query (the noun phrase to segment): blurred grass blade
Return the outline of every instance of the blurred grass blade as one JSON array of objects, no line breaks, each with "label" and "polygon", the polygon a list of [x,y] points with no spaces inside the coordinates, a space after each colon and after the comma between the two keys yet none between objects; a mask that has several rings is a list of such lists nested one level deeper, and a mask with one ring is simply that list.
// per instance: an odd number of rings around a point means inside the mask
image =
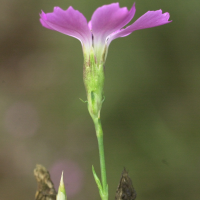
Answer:
[{"label": "blurred grass blade", "polygon": [[63,177],[63,171],[62,173],[60,183],[58,191],[57,198],[56,200],[67,200],[67,197],[64,184]]}]

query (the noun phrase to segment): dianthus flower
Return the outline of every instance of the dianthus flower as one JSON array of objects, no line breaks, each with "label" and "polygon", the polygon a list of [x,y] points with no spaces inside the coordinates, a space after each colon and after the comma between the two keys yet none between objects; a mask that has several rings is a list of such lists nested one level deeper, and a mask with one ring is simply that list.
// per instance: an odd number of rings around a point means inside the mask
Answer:
[{"label": "dianthus flower", "polygon": [[83,78],[87,94],[88,110],[94,122],[99,148],[102,184],[99,180],[93,168],[94,177],[99,189],[100,195],[102,200],[108,200],[108,187],[106,177],[106,173],[103,143],[103,133],[100,118],[100,111],[104,97],[103,93],[104,79],[104,66],[107,54],[108,48],[112,40],[121,37],[127,36],[136,30],[154,27],[169,23],[169,18],[170,16],[168,12],[162,14],[162,10],[148,11],[133,23],[127,27],[123,28],[125,26],[131,21],[136,12],[135,3],[129,11],[126,7],[120,8],[117,2],[97,8],[93,14],[91,20],[88,22],[82,13],[74,9],[70,6],[67,10],[63,10],[59,7],[55,7],[53,13],[46,13],[42,12],[40,15],[40,21],[43,26],[49,29],[57,31],[76,38],[81,42],[83,51],[84,63]]},{"label": "dianthus flower", "polygon": [[87,93],[88,101],[89,104],[94,102],[94,97],[97,105],[93,105],[89,111],[91,115],[95,115],[95,117],[100,114],[99,110],[100,111],[102,103],[104,76],[104,70],[103,70],[108,48],[112,40],[116,39],[116,38],[128,36],[130,34],[134,31],[141,29],[149,28],[165,24],[170,22],[169,19],[170,16],[168,12],[162,14],[162,10],[152,11],[148,11],[133,23],[125,28],[122,28],[126,25],[131,21],[135,14],[136,11],[135,2],[129,11],[126,7],[120,8],[118,3],[114,3],[103,6],[96,9],[92,16],[91,20],[88,23],[83,14],[76,10],[70,6],[66,11],[58,7],[54,7],[54,11],[51,13],[46,13],[42,12],[40,15],[40,21],[43,26],[49,29],[57,31],[62,33],[76,38],[80,40],[82,45],[83,52],[84,58],[84,81]]}]

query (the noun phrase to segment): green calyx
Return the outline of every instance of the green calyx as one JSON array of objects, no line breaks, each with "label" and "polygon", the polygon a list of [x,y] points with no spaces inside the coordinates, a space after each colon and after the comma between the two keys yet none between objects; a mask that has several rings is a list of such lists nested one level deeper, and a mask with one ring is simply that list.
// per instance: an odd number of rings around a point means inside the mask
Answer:
[{"label": "green calyx", "polygon": [[97,62],[95,57],[93,48],[92,48],[88,57],[86,56],[84,56],[84,67],[83,78],[86,90],[88,102],[88,109],[91,116],[93,120],[100,118],[100,112],[102,105],[104,97],[103,94],[104,78],[105,80],[104,69],[104,62]]},{"label": "green calyx", "polygon": [[102,200],[108,200],[108,188],[106,176],[105,158],[104,154],[103,139],[103,132],[101,124],[100,115],[102,104],[105,99],[103,93],[104,81],[105,77],[104,72],[104,65],[106,57],[107,50],[105,45],[104,51],[98,53],[97,52],[98,56],[95,55],[93,47],[91,49],[89,55],[88,52],[84,51],[84,68],[83,77],[87,95],[87,99],[88,109],[91,116],[93,120],[95,126],[96,134],[98,142],[100,160],[101,176],[101,182],[97,175],[93,167],[93,174],[96,182],[99,189],[99,192]]}]

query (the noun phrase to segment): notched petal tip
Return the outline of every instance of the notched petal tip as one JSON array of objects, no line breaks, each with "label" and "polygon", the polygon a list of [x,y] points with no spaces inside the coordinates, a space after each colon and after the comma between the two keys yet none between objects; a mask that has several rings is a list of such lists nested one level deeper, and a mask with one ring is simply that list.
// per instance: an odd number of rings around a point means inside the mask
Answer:
[{"label": "notched petal tip", "polygon": [[133,5],[129,11],[129,16],[130,14],[131,18],[129,21],[132,19],[133,19],[134,16],[136,12],[135,2],[134,1]]},{"label": "notched petal tip", "polygon": [[57,6],[55,6],[53,10],[53,12],[60,11],[65,11],[63,9]]},{"label": "notched petal tip", "polygon": [[[143,17],[146,18],[151,18],[152,21],[153,19],[156,23],[156,18],[158,22],[159,19],[160,20],[164,21],[163,22],[167,21],[166,22],[169,20],[170,16],[171,15],[167,12],[163,13],[163,12],[160,8],[160,10],[153,11],[149,11],[147,12],[138,19],[138,20]],[[146,21],[149,19],[145,19]]]},{"label": "notched petal tip", "polygon": [[82,44],[85,43],[85,47],[86,45],[88,50],[91,45],[92,41],[91,34],[91,32],[88,27],[87,21],[83,14],[77,10],[76,10],[71,6],[66,10],[64,10],[59,7],[54,7],[53,12],[49,13],[45,13],[42,11],[40,15],[40,21],[42,25],[46,28],[57,31],[62,33],[76,38],[80,40]]},{"label": "notched petal tip", "polygon": [[149,28],[162,25],[172,22],[172,20],[169,21],[170,15],[168,12],[162,13],[162,9],[161,11],[160,9],[161,13],[159,13],[157,17],[157,22],[155,19],[155,25],[153,25]]},{"label": "notched petal tip", "polygon": [[169,21],[170,15],[171,14],[167,12],[162,14],[167,18],[165,19],[169,22],[168,23],[172,22],[172,20]]},{"label": "notched petal tip", "polygon": [[69,8],[67,10],[78,11],[78,12],[80,11],[76,10],[71,6],[69,6]]},{"label": "notched petal tip", "polygon": [[46,15],[43,11],[42,9],[41,12],[39,15],[40,17],[45,19],[46,17]]},{"label": "notched petal tip", "polygon": [[133,10],[137,11],[136,10],[136,3],[134,2],[132,7],[131,7],[130,11]]},{"label": "notched petal tip", "polygon": [[43,27],[53,30],[46,22],[47,20],[46,13],[44,13],[41,9],[41,13],[39,14],[40,18],[39,20]]}]

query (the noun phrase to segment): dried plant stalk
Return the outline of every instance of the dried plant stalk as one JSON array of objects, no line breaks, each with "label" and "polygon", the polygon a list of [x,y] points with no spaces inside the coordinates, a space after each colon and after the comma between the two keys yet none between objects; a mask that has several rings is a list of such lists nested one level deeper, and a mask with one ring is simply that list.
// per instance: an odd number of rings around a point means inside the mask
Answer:
[{"label": "dried plant stalk", "polygon": [[122,171],[122,176],[121,176],[119,185],[116,192],[115,199],[116,200],[135,200],[137,195],[135,190],[132,184],[132,182],[129,176],[128,177],[128,173],[124,167],[123,173]]},{"label": "dried plant stalk", "polygon": [[57,193],[54,187],[53,183],[50,178],[50,175],[46,168],[43,166],[38,164],[34,170],[34,176],[36,177],[37,183],[37,190],[35,196],[35,200],[56,200],[56,197]]}]

